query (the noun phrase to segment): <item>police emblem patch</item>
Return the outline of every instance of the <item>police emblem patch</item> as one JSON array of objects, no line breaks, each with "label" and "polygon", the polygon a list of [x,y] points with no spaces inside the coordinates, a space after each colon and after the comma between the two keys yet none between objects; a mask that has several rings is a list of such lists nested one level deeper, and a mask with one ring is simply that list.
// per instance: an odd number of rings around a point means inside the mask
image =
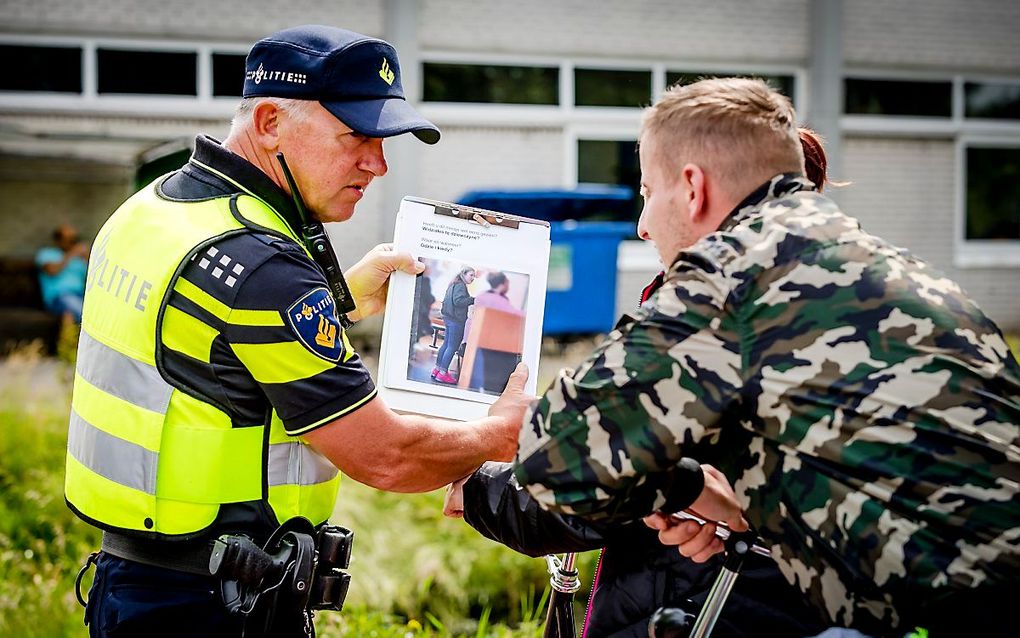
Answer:
[{"label": "police emblem patch", "polygon": [[335,302],[330,293],[322,286],[303,295],[289,307],[287,312],[288,322],[300,342],[313,353],[331,362],[339,362],[344,353],[344,342],[340,322],[336,316]]}]

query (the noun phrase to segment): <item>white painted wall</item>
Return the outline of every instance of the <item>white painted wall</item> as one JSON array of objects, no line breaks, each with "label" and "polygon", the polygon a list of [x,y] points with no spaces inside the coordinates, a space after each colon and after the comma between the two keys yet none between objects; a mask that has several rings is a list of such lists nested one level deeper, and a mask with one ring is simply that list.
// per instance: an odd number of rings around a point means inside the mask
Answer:
[{"label": "white painted wall", "polygon": [[997,72],[1016,74],[1020,66],[1020,47],[1017,42],[1020,25],[1020,3],[1011,0],[844,0],[844,50],[846,65],[887,66],[899,68],[921,68],[940,71],[950,69]]},{"label": "white painted wall", "polygon": [[382,2],[351,0],[290,0],[285,3],[262,0],[4,0],[0,5],[0,27],[5,32],[83,35],[166,37],[240,42],[249,44],[261,37],[277,30],[299,24],[318,23],[332,24],[371,35],[381,35],[383,28]]},{"label": "white painted wall", "polygon": [[732,0],[707,2],[696,0],[518,0],[509,2],[457,0],[423,0],[421,38],[423,49],[453,51],[522,52],[600,57],[643,56],[675,60],[682,58],[723,61],[752,59],[761,62],[783,62],[803,59],[807,53],[808,0]]}]

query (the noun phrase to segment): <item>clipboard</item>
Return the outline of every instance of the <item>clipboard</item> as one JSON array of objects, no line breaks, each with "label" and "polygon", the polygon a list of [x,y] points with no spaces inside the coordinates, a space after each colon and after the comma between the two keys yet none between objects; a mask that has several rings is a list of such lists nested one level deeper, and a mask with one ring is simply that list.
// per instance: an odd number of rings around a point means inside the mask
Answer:
[{"label": "clipboard", "polygon": [[[383,326],[378,379],[379,396],[394,410],[460,420],[481,419],[502,391],[517,361],[524,361],[530,372],[525,391],[536,394],[550,244],[549,222],[458,204],[410,196],[403,198],[395,223],[394,248],[399,252],[407,252],[426,265],[426,271],[416,277],[399,271],[391,276]],[[473,300],[464,311],[465,293]],[[445,363],[445,374],[434,374]]]}]

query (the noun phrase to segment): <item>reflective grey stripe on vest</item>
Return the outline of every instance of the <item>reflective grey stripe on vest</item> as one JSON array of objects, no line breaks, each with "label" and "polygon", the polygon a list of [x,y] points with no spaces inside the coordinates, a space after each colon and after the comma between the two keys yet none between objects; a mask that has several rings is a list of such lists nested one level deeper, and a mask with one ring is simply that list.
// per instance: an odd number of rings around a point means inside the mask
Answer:
[{"label": "reflective grey stripe on vest", "polygon": [[172,393],[172,387],[164,381],[155,367],[127,356],[98,341],[82,331],[80,336],[77,363],[77,373],[87,382],[106,393],[139,407],[162,414],[166,413]]},{"label": "reflective grey stripe on vest", "polygon": [[70,420],[68,439],[68,453],[91,471],[121,485],[152,495],[156,494],[156,480],[158,461],[158,454],[141,446],[124,440],[103,431],[86,421],[72,409]]},{"label": "reflective grey stripe on vest", "polygon": [[338,472],[337,468],[324,457],[309,446],[298,442],[290,442],[269,445],[268,482],[269,486],[290,485],[312,485],[326,482],[334,478]]}]

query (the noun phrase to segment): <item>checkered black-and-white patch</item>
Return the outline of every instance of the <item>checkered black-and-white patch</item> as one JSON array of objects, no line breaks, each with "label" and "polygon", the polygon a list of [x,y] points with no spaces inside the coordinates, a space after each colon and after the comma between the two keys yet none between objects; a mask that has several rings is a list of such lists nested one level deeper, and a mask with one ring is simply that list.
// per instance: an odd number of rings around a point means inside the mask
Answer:
[{"label": "checkered black-and-white patch", "polygon": [[198,266],[204,270],[208,271],[214,278],[223,282],[226,286],[231,287],[235,285],[237,278],[246,269],[243,265],[215,247],[209,247],[205,253],[201,256],[198,262]]}]

